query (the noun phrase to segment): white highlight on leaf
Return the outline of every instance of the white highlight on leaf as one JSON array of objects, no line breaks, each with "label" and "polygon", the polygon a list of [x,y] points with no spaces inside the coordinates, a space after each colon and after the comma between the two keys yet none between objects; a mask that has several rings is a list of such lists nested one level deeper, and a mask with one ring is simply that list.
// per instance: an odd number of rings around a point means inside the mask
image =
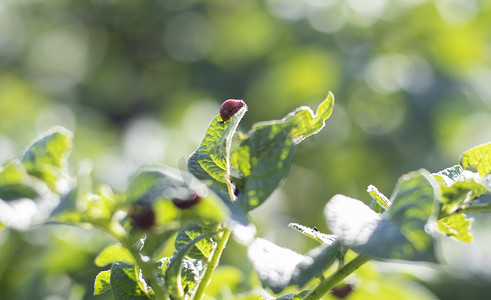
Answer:
[{"label": "white highlight on leaf", "polygon": [[286,286],[290,280],[295,270],[297,265],[306,259],[306,257],[289,249],[281,247],[264,239],[258,238],[251,245],[248,250],[248,255],[261,280],[268,282],[273,283],[277,286]]},{"label": "white highlight on leaf", "polygon": [[6,227],[12,228],[18,230],[27,230],[30,226],[35,220],[38,215],[38,209],[36,203],[30,199],[25,198],[18,200],[7,202],[0,200],[0,222],[6,225]]},{"label": "white highlight on leaf", "polygon": [[256,229],[254,225],[252,224],[243,225],[239,223],[236,223],[232,225],[233,230],[232,232],[234,237],[236,241],[243,245],[250,245],[253,241],[254,238],[256,234]]},{"label": "white highlight on leaf", "polygon": [[368,240],[376,228],[382,218],[382,215],[376,213],[361,201],[342,195],[337,194],[331,199],[326,206],[324,211],[328,225],[331,231],[337,235],[345,244],[353,246],[366,244]]}]

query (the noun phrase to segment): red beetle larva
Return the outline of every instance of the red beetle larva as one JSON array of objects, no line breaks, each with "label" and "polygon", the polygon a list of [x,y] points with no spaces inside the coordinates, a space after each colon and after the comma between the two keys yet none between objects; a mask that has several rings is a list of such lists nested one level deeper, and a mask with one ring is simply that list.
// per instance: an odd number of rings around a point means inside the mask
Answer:
[{"label": "red beetle larva", "polygon": [[172,198],[172,201],[175,206],[181,209],[186,209],[190,208],[199,203],[202,198],[197,194],[196,194],[191,198],[186,199],[176,198]]},{"label": "red beetle larva", "polygon": [[220,111],[220,115],[223,121],[227,121],[229,119],[241,108],[246,104],[243,100],[231,99],[227,99],[221,106]]},{"label": "red beetle larva", "polygon": [[155,220],[155,213],[150,204],[138,201],[132,204],[130,208],[129,215],[132,225],[135,227],[145,231],[150,229],[153,227]]}]

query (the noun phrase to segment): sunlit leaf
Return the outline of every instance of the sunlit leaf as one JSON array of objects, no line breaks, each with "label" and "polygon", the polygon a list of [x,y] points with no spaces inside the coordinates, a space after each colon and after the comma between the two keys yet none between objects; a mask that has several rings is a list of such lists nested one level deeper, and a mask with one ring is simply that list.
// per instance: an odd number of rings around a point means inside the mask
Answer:
[{"label": "sunlit leaf", "polygon": [[[233,137],[236,131],[237,127],[247,110],[247,106],[243,106],[240,110],[233,115],[229,120],[223,122],[220,116],[215,117],[209,126],[199,148],[191,155],[196,157],[188,162],[188,168],[190,172],[198,178],[203,179],[209,176],[218,182],[225,183],[230,176],[230,153],[232,145]],[[200,174],[202,169],[206,174]],[[193,165],[197,163],[200,166]]]},{"label": "sunlit leaf", "polygon": [[447,168],[437,173],[439,175],[444,176],[454,182],[463,180],[463,172],[464,172],[463,168],[459,165],[454,165],[454,166]]},{"label": "sunlit leaf", "polygon": [[[255,124],[246,136],[234,133],[235,128],[225,127],[218,117],[213,120],[199,148],[190,158],[188,162],[188,169],[197,177],[205,182],[225,200],[232,198],[227,193],[227,177],[236,185],[237,202],[246,210],[250,210],[262,204],[285,179],[289,172],[293,163],[295,152],[295,145],[307,137],[318,132],[324,125],[326,119],[331,115],[334,103],[334,98],[331,93],[319,106],[315,115],[309,107],[300,107],[280,120],[259,123]],[[224,152],[227,148],[230,144],[230,151]],[[240,122],[240,116],[238,116],[236,122]],[[231,153],[230,160],[227,153]]]},{"label": "sunlit leaf", "polygon": [[221,222],[230,215],[228,209],[212,190],[211,191],[202,183],[193,176],[185,171],[161,166],[149,166],[142,169],[131,179],[127,194],[127,202],[151,208],[155,211],[155,222],[157,226],[165,226],[173,221],[181,220],[185,221],[198,219],[204,222]]},{"label": "sunlit leaf", "polygon": [[63,128],[56,128],[30,146],[24,154],[21,160],[26,167],[28,173],[43,180],[53,191],[63,192],[69,187],[67,182],[68,178],[67,159],[72,147],[72,133]]},{"label": "sunlit leaf", "polygon": [[475,168],[478,172],[481,177],[487,174],[491,173],[491,143],[487,143],[489,144],[485,144],[478,146],[474,147],[464,152],[460,159],[460,162],[463,168]]},{"label": "sunlit leaf", "polygon": [[341,250],[341,243],[335,241],[330,244],[324,244],[313,249],[303,256],[306,258],[300,263],[296,267],[296,269],[288,285],[291,286],[291,285],[301,287],[305,286],[309,282],[314,278],[320,274],[330,266],[331,266],[336,258],[338,258]]},{"label": "sunlit leaf", "polygon": [[359,252],[375,258],[436,262],[435,240],[425,229],[426,224],[434,219],[434,209],[439,190],[436,182],[426,170],[419,170],[403,176],[399,179],[391,199],[393,205],[383,214],[377,214],[362,202],[342,195],[336,195],[326,204],[325,215],[329,228],[338,238],[341,242]]},{"label": "sunlit leaf", "polygon": [[[175,247],[177,251],[178,251],[185,247],[188,243],[192,242],[195,238],[205,234],[205,232],[203,228],[195,223],[191,223],[178,233],[175,242]],[[211,239],[207,238],[208,239],[202,239],[194,244],[191,248],[187,253],[188,257],[196,259],[205,259],[209,257],[213,248],[213,243]]]},{"label": "sunlit leaf", "polygon": [[487,182],[486,178],[483,178],[477,173],[466,170],[463,170],[461,166],[454,166],[432,175],[440,183],[441,195],[440,201],[442,202],[441,214],[449,215],[468,204],[479,196],[488,192],[491,190]]},{"label": "sunlit leaf", "polygon": [[103,271],[99,273],[96,277],[94,284],[94,295],[98,295],[103,293],[111,289],[110,279],[111,273],[110,269],[107,271]]},{"label": "sunlit leaf", "polygon": [[139,273],[135,266],[130,264],[117,262],[113,264],[110,271],[110,282],[113,295],[116,300],[132,300],[151,299],[148,294],[146,285],[144,281],[139,277]]},{"label": "sunlit leaf", "polygon": [[142,254],[151,258],[156,258],[162,251],[164,247],[171,237],[175,234],[176,230],[170,230],[168,229],[161,232],[152,232],[146,235],[144,242],[143,248],[141,250]]},{"label": "sunlit leaf", "polygon": [[441,232],[446,235],[454,238],[460,241],[469,243],[473,240],[473,235],[471,234],[470,229],[472,219],[467,219],[464,214],[458,214],[458,213],[449,216],[438,221],[438,227]]},{"label": "sunlit leaf", "polygon": [[202,262],[199,260],[193,260],[186,258],[185,258],[182,263],[181,274],[181,285],[183,289],[184,294],[188,294],[199,281],[200,277],[200,271],[194,263],[195,262]]},{"label": "sunlit leaf", "polygon": [[315,228],[313,229],[303,225],[295,223],[290,223],[289,226],[290,227],[303,234],[315,240],[324,244],[331,245],[335,240],[335,236],[322,233]]},{"label": "sunlit leaf", "polygon": [[[271,194],[286,178],[293,164],[296,145],[307,137],[316,133],[324,127],[325,120],[331,115],[334,103],[334,96],[330,92],[328,96],[319,106],[315,115],[309,107],[301,107],[290,113],[280,120],[259,123],[255,124],[247,136],[233,154],[231,160],[235,168],[240,169],[243,174],[250,174],[243,178],[243,182],[239,187],[238,201],[246,210],[250,210],[262,204]],[[250,170],[244,169],[244,166],[250,167]]]},{"label": "sunlit leaf", "polygon": [[185,258],[187,254],[194,246],[197,243],[203,239],[211,237],[209,235],[200,235],[181,247],[174,255],[171,259],[170,262],[165,271],[165,281],[170,293],[176,295],[176,297],[182,297],[184,294],[184,290],[182,286],[181,279],[182,263]]},{"label": "sunlit leaf", "polygon": [[211,223],[216,224],[228,219],[230,215],[230,211],[228,207],[224,203],[216,194],[211,191],[208,191],[203,198],[200,199],[198,203],[189,209],[181,210],[182,219],[186,221],[195,221],[197,220],[207,224]]},{"label": "sunlit leaf", "polygon": [[330,245],[322,245],[314,249],[304,256],[291,250],[277,245],[266,240],[258,238],[249,246],[248,255],[262,282],[266,284],[274,293],[278,293],[288,286],[297,286],[302,287],[325,269],[332,264],[339,252],[339,243],[333,243]]},{"label": "sunlit leaf", "polygon": [[100,267],[103,267],[110,264],[117,262],[123,262],[134,265],[135,261],[129,250],[121,245],[115,244],[117,245],[112,245],[105,248],[95,259],[95,264]]},{"label": "sunlit leaf", "polygon": [[0,198],[6,201],[24,198],[35,199],[39,197],[46,196],[50,191],[42,181],[28,174],[24,165],[18,160],[11,160],[1,167],[0,168]]},{"label": "sunlit leaf", "polygon": [[272,193],[286,178],[293,164],[295,152],[295,145],[289,134],[293,127],[293,123],[264,123],[266,124],[255,125],[249,136],[239,147],[249,149],[249,156],[251,168],[249,176],[243,180],[245,180],[243,187],[239,188],[239,192],[238,201],[246,210],[250,210],[262,204]]},{"label": "sunlit leaf", "polygon": [[93,190],[92,175],[92,163],[85,161],[80,164],[77,173],[77,185],[69,192],[63,195],[59,204],[51,213],[51,218],[59,222],[67,223],[71,224],[76,223],[82,223],[93,226],[108,227],[113,221],[113,214],[118,210],[120,203],[120,197],[114,193],[108,185],[104,184],[100,184],[95,191]]},{"label": "sunlit leaf", "polygon": [[[374,200],[378,206],[382,208],[382,210],[385,210],[389,208],[392,204],[388,198],[380,192],[379,191],[375,186],[371,185],[369,185],[367,189],[367,191]],[[376,210],[375,210],[377,212],[381,212]]]},{"label": "sunlit leaf", "polygon": [[304,261],[305,257],[302,255],[289,249],[281,247],[266,240],[257,238],[248,248],[248,255],[262,282],[266,283],[275,293],[281,292],[284,287],[288,285],[297,266],[299,264]]},{"label": "sunlit leaf", "polygon": [[325,126],[325,121],[329,118],[332,113],[334,106],[334,96],[330,91],[325,100],[319,105],[315,114],[315,116],[313,112],[309,107],[301,107],[287,115],[284,119],[287,122],[292,122],[296,124],[294,128],[291,133],[291,136],[296,143],[298,143],[307,137],[317,133]]},{"label": "sunlit leaf", "polygon": [[218,195],[222,199],[227,202],[230,201],[230,197],[227,184],[225,182],[217,180],[212,176],[204,169],[202,167],[199,162],[199,155],[196,150],[189,158],[187,163],[187,167],[188,171],[192,174],[198,179],[204,183]]},{"label": "sunlit leaf", "polygon": [[163,166],[149,166],[141,169],[131,178],[126,194],[127,194],[127,203],[133,203],[137,201],[148,203],[152,203],[157,199],[163,198],[170,199],[174,197],[186,197],[193,192],[188,188],[180,171],[178,170]]}]

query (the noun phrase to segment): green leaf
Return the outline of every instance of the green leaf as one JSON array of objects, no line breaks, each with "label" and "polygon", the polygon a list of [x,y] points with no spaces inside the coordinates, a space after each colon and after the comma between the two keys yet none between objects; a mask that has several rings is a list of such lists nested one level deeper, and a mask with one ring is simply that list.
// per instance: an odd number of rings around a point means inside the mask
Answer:
[{"label": "green leaf", "polygon": [[62,223],[71,224],[82,223],[87,221],[87,217],[85,206],[81,205],[83,201],[79,201],[79,188],[77,187],[61,197],[60,202],[56,208],[52,211],[50,217],[55,220]]},{"label": "green leaf", "polygon": [[457,181],[461,181],[463,178],[464,169],[459,165],[454,165],[454,166],[447,168],[437,173],[437,175],[444,176],[454,182]]},{"label": "green leaf", "polygon": [[473,236],[470,231],[470,228],[472,219],[467,219],[464,214],[454,214],[449,216],[438,221],[438,227],[441,233],[454,238],[457,240],[468,243],[472,242]]},{"label": "green leaf", "polygon": [[[198,178],[202,180],[224,200],[229,201],[231,197],[227,185],[232,185],[226,180],[230,178],[237,189],[238,197],[237,202],[247,211],[252,209],[263,203],[280,184],[284,181],[292,166],[295,152],[295,145],[307,137],[318,132],[324,125],[326,119],[331,115],[334,103],[334,98],[331,93],[319,106],[315,115],[309,107],[301,107],[279,120],[255,124],[246,136],[235,134],[235,127],[226,132],[228,128],[220,123],[221,118],[217,117],[210,125],[206,135],[197,151],[188,159],[188,170]],[[230,146],[230,152],[223,150]],[[241,117],[237,116],[236,122],[239,122]]]},{"label": "green leaf", "polygon": [[[179,232],[176,238],[175,243],[175,247],[177,251],[181,250],[182,248],[186,247],[187,244],[191,242],[197,237],[205,234],[204,229],[196,223],[192,223],[187,225],[184,229]],[[209,238],[205,239],[202,239],[194,244],[188,252],[187,255],[188,257],[196,259],[207,259],[211,253],[213,246],[213,241]]]},{"label": "green leaf", "polygon": [[94,295],[98,295],[104,293],[109,290],[111,289],[110,279],[111,273],[110,269],[106,271],[103,271],[99,273],[96,277],[94,285]]},{"label": "green leaf", "polygon": [[200,199],[198,203],[189,209],[185,209],[181,210],[182,218],[184,222],[189,221],[198,221],[201,223],[209,226],[211,224],[217,224],[225,220],[229,217],[230,213],[229,209],[214,192],[208,191],[204,196],[204,197]]},{"label": "green leaf", "polygon": [[318,107],[316,116],[309,107],[301,107],[290,113],[280,120],[260,123],[256,123],[232,156],[231,161],[235,169],[240,169],[245,176],[242,180],[243,182],[239,189],[238,201],[246,210],[250,210],[262,204],[286,178],[293,164],[295,152],[295,146],[307,137],[316,133],[324,127],[325,121],[331,114],[334,104],[334,97],[330,92],[328,96]]},{"label": "green leaf", "polygon": [[335,240],[335,236],[322,233],[315,228],[313,229],[303,225],[295,223],[290,223],[288,226],[305,235],[321,243],[329,245],[333,243]]},{"label": "green leaf", "polygon": [[291,130],[295,127],[293,123],[283,123],[267,123],[254,126],[248,138],[241,144],[239,149],[246,149],[249,153],[249,165],[251,166],[250,175],[244,179],[243,187],[239,189],[238,203],[248,211],[262,204],[272,193],[286,178],[293,164],[295,152],[295,145],[290,135]]},{"label": "green leaf", "polygon": [[186,258],[185,258],[182,263],[181,272],[181,285],[183,289],[184,294],[188,294],[196,285],[199,281],[200,277],[200,271],[195,264],[195,262],[199,263],[202,261],[197,260],[193,260]]},{"label": "green leaf", "polygon": [[230,215],[231,227],[240,228],[241,234],[240,238],[244,237],[244,241],[249,240],[249,236],[253,236],[255,233],[255,227],[251,224],[246,211],[236,202],[230,201],[230,197],[228,192],[228,188],[226,184],[216,181],[203,170],[197,161],[198,156],[196,151],[188,160],[187,166],[190,173],[191,173],[207,185],[223,202],[228,208]]},{"label": "green leaf", "polygon": [[105,248],[95,259],[95,264],[99,267],[103,267],[110,264],[117,262],[123,262],[134,265],[135,261],[129,250],[118,244],[114,244],[116,245],[111,245]]},{"label": "green leaf", "polygon": [[441,200],[443,204],[442,210],[448,214],[450,214],[456,211],[477,197],[487,192],[486,188],[485,188],[479,183],[473,180],[463,181],[456,182],[452,186],[448,187],[444,186],[441,188],[442,192],[442,196]]},{"label": "green leaf", "polygon": [[305,256],[305,259],[301,263],[296,266],[296,269],[288,285],[290,286],[292,285],[300,287],[304,286],[313,279],[320,274],[330,266],[331,266],[336,258],[338,258],[341,250],[341,243],[335,241],[330,244],[325,244],[315,248],[308,252]]},{"label": "green leaf", "polygon": [[215,180],[213,177],[202,168],[199,162],[199,155],[196,150],[189,158],[187,164],[187,168],[189,172],[202,182],[204,183],[212,190],[225,202],[230,202],[230,197],[227,184],[223,182]]},{"label": "green leaf", "polygon": [[126,193],[127,195],[127,202],[132,203],[139,201],[147,203],[152,203],[157,199],[163,198],[170,199],[176,196],[184,196],[180,194],[190,194],[194,191],[188,189],[179,171],[165,166],[146,166],[137,172],[130,180],[129,186]]},{"label": "green leaf", "polygon": [[296,269],[296,266],[305,260],[304,256],[289,249],[281,247],[264,239],[258,238],[248,247],[248,256],[252,263],[262,282],[272,289],[276,293],[281,292],[289,283]]},{"label": "green leaf", "polygon": [[4,166],[0,167],[0,199],[7,201],[24,198],[35,199],[42,197],[47,196],[50,192],[46,185],[40,180],[28,174],[24,165],[19,160],[15,159],[7,162]]},{"label": "green leaf", "polygon": [[286,248],[281,247],[264,239],[258,238],[249,246],[248,255],[252,263],[262,282],[266,284],[275,293],[281,292],[285,287],[295,285],[301,287],[303,286],[332,264],[339,252],[340,243],[335,242],[330,245],[325,244],[312,250],[307,255],[302,255]]},{"label": "green leaf", "polygon": [[[369,185],[367,189],[367,191],[379,207],[380,207],[384,210],[388,209],[392,204],[388,198],[380,192],[379,191],[375,186],[371,185]],[[378,212],[380,211],[375,211]]]},{"label": "green leaf", "polygon": [[189,251],[193,248],[195,244],[203,239],[208,238],[212,235],[207,235],[201,235],[196,237],[177,251],[171,259],[170,262],[165,271],[165,282],[169,290],[169,293],[174,295],[179,298],[182,298],[184,295],[184,290],[182,286],[181,274],[182,268],[182,263],[186,256]]},{"label": "green leaf", "polygon": [[169,239],[175,234],[176,230],[171,229],[169,230],[164,230],[161,232],[157,232],[147,233],[147,234],[144,240],[144,244],[141,250],[141,254],[147,256],[151,258],[156,258],[162,251]]},{"label": "green leaf", "polygon": [[64,192],[68,187],[68,176],[67,159],[72,147],[72,133],[63,128],[56,128],[30,146],[24,154],[21,160],[26,167],[28,173],[43,180],[53,191],[60,192]]},{"label": "green leaf", "polygon": [[318,106],[315,116],[312,110],[308,107],[301,107],[287,115],[283,120],[287,122],[292,122],[296,124],[294,128],[291,133],[291,136],[295,142],[297,144],[307,137],[317,133],[325,126],[325,121],[329,118],[332,113],[334,106],[334,96],[330,91],[326,99]]},{"label": "green leaf", "polygon": [[139,273],[135,266],[130,264],[121,262],[117,262],[112,265],[110,272],[110,282],[113,295],[116,300],[133,300],[150,299],[148,292],[147,293],[148,288],[143,280],[139,277],[138,273]]},{"label": "green leaf", "polygon": [[[159,226],[164,226],[169,224],[173,221],[201,220],[203,222],[217,223],[222,221],[229,216],[229,211],[219,198],[202,183],[190,174],[184,171],[162,166],[148,166],[139,171],[131,180],[127,193],[127,202],[152,207],[155,212],[155,223]],[[183,207],[180,204],[186,201],[192,202],[191,205]]]},{"label": "green leaf", "polygon": [[178,198],[183,199],[192,197],[197,194],[204,196],[207,192],[207,187],[185,171],[172,168],[165,166],[155,165],[153,166],[146,166],[139,170],[130,180],[129,186],[126,193],[128,203],[133,203],[138,202],[151,204],[160,199],[165,199],[170,200],[174,198]]},{"label": "green leaf", "polygon": [[14,200],[22,198],[36,199],[39,195],[35,189],[30,186],[22,184],[9,184],[7,185],[1,185],[0,188],[0,199],[2,199],[7,201]]},{"label": "green leaf", "polygon": [[480,145],[470,149],[464,152],[460,159],[460,163],[463,168],[475,168],[478,172],[480,176],[484,176],[491,173],[491,142],[486,144]]},{"label": "green leaf", "polygon": [[440,199],[442,203],[440,217],[450,215],[470,203],[479,196],[490,191],[489,185],[486,179],[481,177],[476,173],[467,170],[463,170],[461,166],[454,166],[432,175],[440,183],[441,193],[442,195]]},{"label": "green leaf", "polygon": [[378,259],[391,259],[417,261],[437,262],[435,251],[435,239],[424,230],[427,223],[434,220],[434,212],[435,200],[439,198],[439,191],[436,180],[425,170],[419,170],[408,174],[401,177],[398,182],[391,198],[392,204],[384,214],[377,214],[362,202],[342,195],[336,195],[326,204],[325,215],[328,226],[341,242],[359,252]]},{"label": "green leaf", "polygon": [[[223,122],[220,116],[215,117],[209,126],[203,139],[200,145],[193,155],[196,155],[196,159],[191,162],[198,163],[200,168],[210,177],[217,181],[217,182],[226,183],[228,178],[230,178],[230,153],[232,145],[233,137],[236,131],[237,127],[247,110],[247,106],[245,105],[227,121]],[[193,170],[198,169],[198,166],[188,165],[189,170],[194,174]],[[200,178],[199,174],[195,175]]]},{"label": "green leaf", "polygon": [[115,228],[117,222],[113,217],[114,213],[120,208],[121,202],[119,196],[114,193],[109,186],[105,184],[100,184],[93,192],[92,173],[92,163],[85,161],[79,164],[77,172],[77,183],[76,187],[66,194],[62,196],[59,204],[51,213],[51,217],[56,221],[70,224],[83,223],[92,226],[98,226],[102,228],[106,228],[110,227]]}]

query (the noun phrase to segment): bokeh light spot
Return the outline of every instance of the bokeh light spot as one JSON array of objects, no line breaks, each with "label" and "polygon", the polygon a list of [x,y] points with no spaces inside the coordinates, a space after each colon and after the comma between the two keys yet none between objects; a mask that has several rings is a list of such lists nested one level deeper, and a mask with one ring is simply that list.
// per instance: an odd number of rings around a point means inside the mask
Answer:
[{"label": "bokeh light spot", "polygon": [[139,117],[132,120],[125,130],[123,138],[124,150],[127,156],[137,163],[149,163],[162,161],[165,154],[168,140],[167,134],[164,129],[155,119],[148,117]]},{"label": "bokeh light spot", "polygon": [[25,41],[25,36],[23,23],[16,13],[12,11],[5,8],[0,7],[0,65],[11,59],[16,56],[23,46]]},{"label": "bokeh light spot", "polygon": [[173,17],[167,24],[164,34],[164,44],[170,55],[178,61],[187,62],[195,62],[204,58],[209,52],[213,45],[213,29],[207,19],[199,14],[192,12],[188,12]]},{"label": "bokeh light spot", "polygon": [[406,112],[406,104],[403,98],[392,95],[390,97],[377,94],[373,94],[359,91],[351,98],[349,104],[349,108],[350,114],[355,122],[357,122],[364,131],[371,134],[386,134],[397,128],[403,122]]},{"label": "bokeh light spot", "polygon": [[433,80],[433,75],[431,67],[427,64],[425,60],[419,57],[410,57],[398,54],[388,54],[377,57],[371,61],[365,72],[365,80],[371,88],[379,92],[394,92],[403,89],[408,91],[419,92],[424,90],[430,86]]},{"label": "bokeh light spot", "polygon": [[55,87],[70,87],[82,80],[87,70],[89,58],[88,53],[88,41],[86,31],[81,27],[77,27],[63,26],[40,34],[35,41],[33,47],[31,48],[28,62],[31,69],[34,70],[38,80],[48,83],[49,86]]},{"label": "bokeh light spot", "polygon": [[339,12],[337,8],[329,6],[325,7],[315,7],[309,10],[308,20],[312,27],[320,32],[329,33],[337,32],[345,25],[346,21],[345,15]]},{"label": "bokeh light spot", "polygon": [[275,16],[283,19],[294,20],[298,20],[302,19],[305,15],[305,5],[304,1],[298,0],[268,0],[267,2],[270,12]]}]

